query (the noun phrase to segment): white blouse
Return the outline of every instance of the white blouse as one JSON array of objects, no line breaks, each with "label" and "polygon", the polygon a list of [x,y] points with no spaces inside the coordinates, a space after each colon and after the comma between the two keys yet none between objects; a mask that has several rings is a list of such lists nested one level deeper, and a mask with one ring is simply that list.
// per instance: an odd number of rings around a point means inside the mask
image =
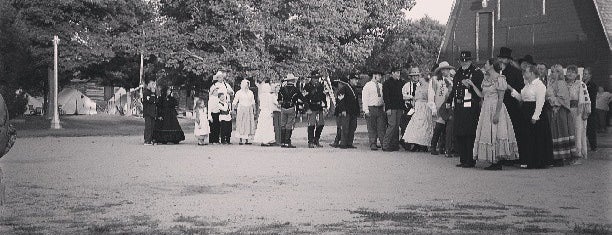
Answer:
[{"label": "white blouse", "polygon": [[520,96],[517,91],[513,89],[512,92],[512,96],[521,101],[526,102],[536,102],[536,105],[534,113],[532,117],[533,120],[539,120],[540,115],[542,111],[544,105],[546,93],[546,87],[541,80],[535,78],[532,82],[526,83],[524,88],[521,91]]},{"label": "white blouse", "polygon": [[236,94],[234,98],[233,105],[234,107],[238,107],[235,105],[241,105],[239,106],[246,107],[253,106],[255,103],[254,95],[252,91],[248,90],[240,89]]}]

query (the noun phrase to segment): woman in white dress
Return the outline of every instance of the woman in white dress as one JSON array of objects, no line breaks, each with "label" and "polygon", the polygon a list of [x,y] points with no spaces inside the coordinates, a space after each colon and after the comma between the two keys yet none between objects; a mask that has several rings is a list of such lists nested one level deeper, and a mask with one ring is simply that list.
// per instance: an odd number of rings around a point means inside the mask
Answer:
[{"label": "woman in white dress", "polygon": [[430,144],[433,133],[433,127],[432,112],[428,105],[428,95],[429,79],[426,77],[421,75],[415,91],[414,99],[415,103],[414,108],[415,111],[410,121],[402,138],[407,145],[408,146],[412,146],[407,150],[412,151],[420,151],[427,152],[428,150],[427,146]]},{"label": "woman in white dress", "polygon": [[239,144],[242,145],[244,140],[244,144],[250,145],[249,139],[255,134],[255,121],[254,117],[255,109],[255,101],[253,92],[249,89],[250,83],[247,79],[243,79],[241,83],[241,88],[236,94],[233,102],[233,106],[237,110],[236,123],[236,129],[238,133],[240,140]]},{"label": "woman in white dress", "polygon": [[259,143],[263,146],[272,146],[276,143],[275,136],[273,120],[273,113],[277,106],[278,102],[272,94],[272,90],[268,80],[258,83],[259,105],[260,110],[257,122],[257,126],[254,138],[254,142]]}]

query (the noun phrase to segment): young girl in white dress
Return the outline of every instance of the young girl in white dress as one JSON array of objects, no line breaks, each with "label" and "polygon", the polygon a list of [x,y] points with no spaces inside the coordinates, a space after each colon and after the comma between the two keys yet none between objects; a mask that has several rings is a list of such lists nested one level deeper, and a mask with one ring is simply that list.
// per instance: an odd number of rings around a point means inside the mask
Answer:
[{"label": "young girl in white dress", "polygon": [[200,98],[196,103],[196,110],[195,114],[196,118],[195,123],[194,134],[198,140],[198,146],[207,145],[208,137],[210,133],[209,121],[207,108],[204,101]]}]

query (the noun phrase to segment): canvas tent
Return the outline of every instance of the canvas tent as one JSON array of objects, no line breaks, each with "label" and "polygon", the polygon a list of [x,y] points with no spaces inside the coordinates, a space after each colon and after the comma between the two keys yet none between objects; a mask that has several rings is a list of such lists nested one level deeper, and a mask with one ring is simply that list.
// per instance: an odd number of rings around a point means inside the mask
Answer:
[{"label": "canvas tent", "polygon": [[27,98],[28,104],[27,102],[26,110],[24,113],[25,115],[36,114],[42,114],[43,102],[43,98],[41,97],[34,97],[29,94],[26,93],[25,95]]},{"label": "canvas tent", "polygon": [[119,88],[112,97],[108,100],[107,101],[108,113],[114,115],[124,115],[127,108],[127,93],[125,89],[123,88]]},{"label": "canvas tent", "polygon": [[58,105],[60,106],[61,114],[76,115],[88,115],[97,114],[96,107],[96,103],[88,97],[82,93],[75,89],[68,88],[61,91],[58,95]]}]

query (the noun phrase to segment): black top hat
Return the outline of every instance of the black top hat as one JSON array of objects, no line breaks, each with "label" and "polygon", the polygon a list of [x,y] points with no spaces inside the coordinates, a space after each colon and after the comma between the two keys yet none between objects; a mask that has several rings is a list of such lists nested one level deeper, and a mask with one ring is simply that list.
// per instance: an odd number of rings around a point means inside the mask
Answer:
[{"label": "black top hat", "polygon": [[512,50],[509,48],[505,47],[501,47],[500,50],[499,54],[498,55],[499,58],[503,58],[512,59],[511,53],[512,55]]},{"label": "black top hat", "polygon": [[536,63],[534,61],[532,56],[530,55],[525,55],[524,57],[518,60],[518,62],[519,66],[522,62],[526,62],[532,65],[536,65]]},{"label": "black top hat", "polygon": [[472,60],[471,53],[470,51],[461,51],[460,56],[460,61],[467,61]]}]

